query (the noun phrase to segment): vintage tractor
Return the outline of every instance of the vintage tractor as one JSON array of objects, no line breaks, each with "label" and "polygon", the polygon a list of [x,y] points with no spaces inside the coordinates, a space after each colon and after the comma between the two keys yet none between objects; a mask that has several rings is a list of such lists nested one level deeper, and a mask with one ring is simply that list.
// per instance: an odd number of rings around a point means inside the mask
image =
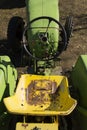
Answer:
[{"label": "vintage tractor", "polygon": [[24,23],[23,19],[17,16],[12,18],[9,23],[8,28],[8,43],[9,55],[15,66],[17,62],[19,67],[27,65],[28,67],[26,71],[18,78],[16,70],[12,64],[8,56],[1,56],[0,65],[0,81],[1,85],[0,98],[0,114],[1,112],[0,119],[0,130],[56,130],[68,130],[68,126],[67,122],[63,116],[70,114],[74,109],[76,107],[77,101],[71,97],[69,93],[69,89],[68,80],[66,76],[62,76],[60,68],[55,66],[55,62],[58,58],[62,51],[66,50],[68,45],[72,30],[72,17],[67,17],[66,23],[64,28],[59,21],[59,13],[58,0],[26,0],[27,21],[27,25]]}]

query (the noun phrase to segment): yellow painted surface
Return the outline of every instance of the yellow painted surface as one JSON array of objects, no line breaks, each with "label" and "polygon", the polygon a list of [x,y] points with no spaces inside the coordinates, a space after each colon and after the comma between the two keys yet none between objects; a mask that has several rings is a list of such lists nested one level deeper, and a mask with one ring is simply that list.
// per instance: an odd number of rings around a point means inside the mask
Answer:
[{"label": "yellow painted surface", "polygon": [[66,77],[64,76],[44,76],[34,75],[24,74],[26,75],[22,75],[19,81],[16,91],[16,93],[12,96],[4,99],[4,102],[9,112],[12,113],[28,115],[67,115],[72,112],[75,107],[77,103],[74,99],[70,97],[68,89],[68,82]]},{"label": "yellow painted surface", "polygon": [[47,123],[49,124],[45,123],[44,124],[42,123],[29,123],[31,124],[25,123],[17,123],[16,128],[16,130],[33,130],[34,128],[38,128],[38,130],[58,130],[58,124],[56,123]]}]

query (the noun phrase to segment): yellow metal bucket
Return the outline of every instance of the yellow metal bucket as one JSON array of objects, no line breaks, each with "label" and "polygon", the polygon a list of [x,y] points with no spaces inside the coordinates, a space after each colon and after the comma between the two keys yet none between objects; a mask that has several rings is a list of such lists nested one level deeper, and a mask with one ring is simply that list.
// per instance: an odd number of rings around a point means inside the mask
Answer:
[{"label": "yellow metal bucket", "polygon": [[5,107],[6,105],[7,109],[10,113],[26,115],[34,115],[38,116],[53,115],[67,115],[71,113],[75,107],[77,103],[78,102],[69,95],[68,85],[68,81],[66,77],[64,76],[44,76],[25,74],[26,75],[22,75],[19,81],[16,91],[16,93],[12,96],[4,99]]}]

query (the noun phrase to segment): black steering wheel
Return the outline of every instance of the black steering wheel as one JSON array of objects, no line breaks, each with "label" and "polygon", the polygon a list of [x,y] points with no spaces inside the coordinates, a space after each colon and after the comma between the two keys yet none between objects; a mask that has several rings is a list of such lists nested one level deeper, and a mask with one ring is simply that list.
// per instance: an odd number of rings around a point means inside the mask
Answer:
[{"label": "black steering wheel", "polygon": [[[59,56],[62,51],[64,51],[67,45],[67,37],[66,32],[64,28],[60,22],[55,19],[51,17],[45,16],[40,16],[42,17],[38,17],[29,22],[27,26],[25,28],[23,34],[23,38],[24,48],[29,55],[33,58],[37,60],[50,60],[54,59]],[[57,51],[51,58],[43,59],[41,59],[37,57],[33,56],[33,55],[27,48],[25,42],[26,44],[26,36],[25,38],[26,34],[26,32],[29,28],[30,30],[30,26],[28,26],[36,21],[40,20],[41,19],[48,19],[49,20],[47,28],[45,34],[47,33],[49,26],[52,21],[56,23],[57,25],[58,23],[58,25],[61,29],[63,36],[63,46],[61,51]],[[38,26],[38,28],[39,28],[39,27]]]}]

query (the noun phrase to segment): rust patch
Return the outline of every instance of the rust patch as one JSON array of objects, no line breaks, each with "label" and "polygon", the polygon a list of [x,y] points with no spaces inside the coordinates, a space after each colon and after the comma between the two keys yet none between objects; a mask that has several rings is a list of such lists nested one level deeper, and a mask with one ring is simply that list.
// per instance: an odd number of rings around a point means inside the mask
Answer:
[{"label": "rust patch", "polygon": [[41,105],[46,103],[50,101],[50,97],[49,94],[51,94],[55,93],[55,92],[57,88],[57,83],[55,81],[47,80],[43,79],[45,80],[37,80],[31,81],[30,85],[29,83],[27,90],[26,88],[26,99],[28,104],[35,105]]},{"label": "rust patch", "polygon": [[28,126],[28,124],[22,124],[22,128],[23,127],[26,129]]}]

